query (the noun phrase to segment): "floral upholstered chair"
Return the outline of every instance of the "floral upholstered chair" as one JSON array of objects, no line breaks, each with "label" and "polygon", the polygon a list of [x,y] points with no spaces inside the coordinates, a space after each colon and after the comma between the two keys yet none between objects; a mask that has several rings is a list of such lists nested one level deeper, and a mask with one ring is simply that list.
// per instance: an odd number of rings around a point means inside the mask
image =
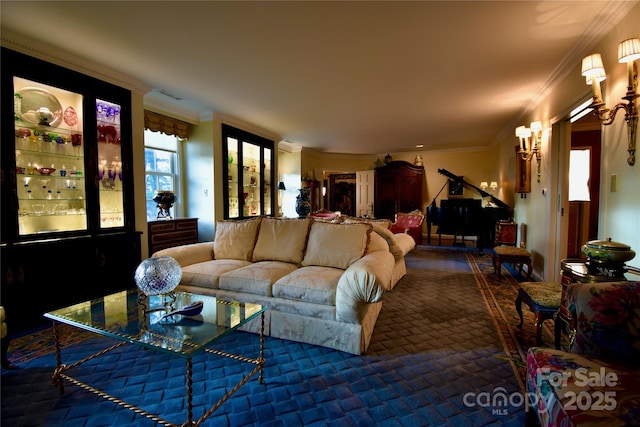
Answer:
[{"label": "floral upholstered chair", "polygon": [[527,360],[527,389],[532,408],[527,409],[534,412],[542,426],[571,426],[604,425],[608,427],[640,425],[640,281],[622,281],[597,283],[576,283],[568,287],[568,302],[574,325],[575,336],[570,348],[571,352],[539,347],[529,348]]},{"label": "floral upholstered chair", "polygon": [[414,239],[417,245],[421,242],[422,230],[422,224],[424,220],[424,215],[417,210],[409,213],[404,213],[398,212],[395,216],[395,222],[391,224],[390,229],[394,234],[399,233],[407,233]]}]

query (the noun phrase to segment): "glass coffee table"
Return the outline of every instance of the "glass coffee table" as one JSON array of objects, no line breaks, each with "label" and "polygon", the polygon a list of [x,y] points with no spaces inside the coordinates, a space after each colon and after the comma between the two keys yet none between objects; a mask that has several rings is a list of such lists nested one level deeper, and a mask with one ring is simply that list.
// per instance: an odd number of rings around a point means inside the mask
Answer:
[{"label": "glass coffee table", "polygon": [[[69,370],[126,344],[132,344],[185,359],[186,364],[187,407],[188,419],[182,426],[198,426],[257,372],[260,384],[263,384],[264,350],[264,313],[269,308],[262,305],[221,300],[214,297],[181,292],[168,295],[147,297],[137,289],[132,289],[46,313],[45,317],[53,320],[57,367],[52,378],[52,383],[60,388],[60,392],[64,393],[64,380],[68,381],[163,425],[171,426],[176,425],[142,409],[84,383],[66,374]],[[203,352],[211,353],[256,366],[235,386],[197,420],[193,420],[192,391],[192,357]],[[72,364],[62,364],[58,324],[65,324],[117,340],[116,344]],[[257,317],[261,316],[259,354],[257,358],[251,358],[214,349],[209,347],[222,337]],[[195,316],[171,315],[166,314],[202,300],[202,311]]]}]

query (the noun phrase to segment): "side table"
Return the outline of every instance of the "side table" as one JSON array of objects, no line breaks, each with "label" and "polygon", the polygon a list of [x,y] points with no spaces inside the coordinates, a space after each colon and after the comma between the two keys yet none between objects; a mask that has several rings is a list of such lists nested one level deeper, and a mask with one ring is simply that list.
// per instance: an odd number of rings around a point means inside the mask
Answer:
[{"label": "side table", "polygon": [[149,256],[160,250],[171,247],[198,242],[198,218],[178,218],[176,219],[152,221],[148,222],[148,234]]}]

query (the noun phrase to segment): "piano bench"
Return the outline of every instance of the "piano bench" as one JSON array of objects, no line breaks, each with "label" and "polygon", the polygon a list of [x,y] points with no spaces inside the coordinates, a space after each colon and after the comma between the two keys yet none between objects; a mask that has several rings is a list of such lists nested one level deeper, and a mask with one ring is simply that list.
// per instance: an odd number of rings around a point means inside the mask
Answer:
[{"label": "piano bench", "polygon": [[492,256],[494,271],[501,280],[502,276],[502,264],[506,262],[519,267],[519,273],[522,274],[523,266],[527,265],[527,272],[526,281],[530,280],[532,271],[531,258],[531,254],[526,249],[509,246],[498,246],[494,248]]}]

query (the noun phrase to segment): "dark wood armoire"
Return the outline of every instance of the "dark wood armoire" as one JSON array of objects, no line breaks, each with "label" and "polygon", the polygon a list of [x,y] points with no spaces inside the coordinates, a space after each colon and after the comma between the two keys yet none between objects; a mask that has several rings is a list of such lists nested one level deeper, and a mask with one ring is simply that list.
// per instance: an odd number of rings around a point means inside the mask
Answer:
[{"label": "dark wood armoire", "polygon": [[375,169],[375,181],[374,214],[376,218],[385,218],[393,221],[397,212],[410,212],[417,209],[422,211],[422,189],[424,177],[424,166],[417,166],[405,161],[392,161],[383,166],[379,167]]}]

